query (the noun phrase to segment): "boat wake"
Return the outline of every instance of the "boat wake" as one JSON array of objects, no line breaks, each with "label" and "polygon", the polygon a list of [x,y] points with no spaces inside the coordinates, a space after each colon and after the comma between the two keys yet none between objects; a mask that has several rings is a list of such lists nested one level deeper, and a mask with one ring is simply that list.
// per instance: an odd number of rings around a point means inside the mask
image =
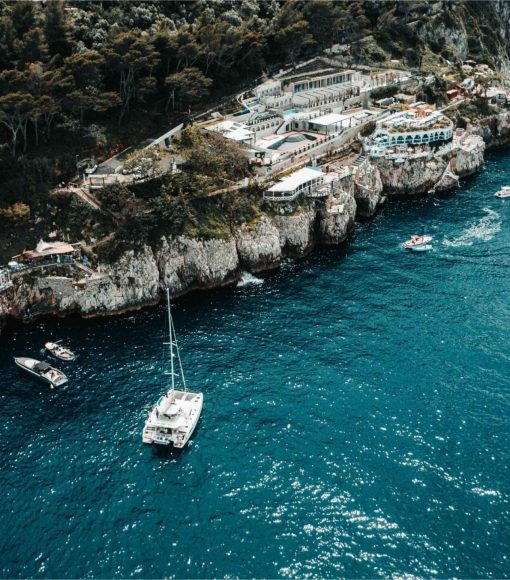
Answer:
[{"label": "boat wake", "polygon": [[255,277],[251,273],[247,272],[243,272],[242,275],[241,279],[238,283],[237,286],[239,287],[243,287],[249,285],[259,285],[263,283],[264,281],[263,279]]},{"label": "boat wake", "polygon": [[469,246],[478,240],[484,242],[490,241],[501,229],[501,216],[495,211],[489,208],[483,208],[485,215],[476,223],[471,226],[457,238],[450,239],[444,238],[443,245],[451,247]]}]

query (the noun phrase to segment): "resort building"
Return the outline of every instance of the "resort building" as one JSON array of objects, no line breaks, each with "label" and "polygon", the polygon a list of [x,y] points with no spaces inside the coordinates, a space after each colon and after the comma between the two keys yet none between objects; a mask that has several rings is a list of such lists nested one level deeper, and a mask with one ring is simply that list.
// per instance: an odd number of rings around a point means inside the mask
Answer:
[{"label": "resort building", "polygon": [[2,268],[0,268],[0,292],[4,291],[13,285],[13,283],[9,270]]},{"label": "resort building", "polygon": [[40,241],[35,250],[27,250],[18,255],[13,257],[9,265],[16,269],[16,265],[20,266],[33,267],[42,266],[51,264],[70,263],[74,262],[79,255],[80,251],[80,244],[71,244],[63,242],[56,242],[48,243]]},{"label": "resort building", "polygon": [[453,136],[453,125],[452,121],[442,114],[436,111],[428,112],[424,110],[418,111],[409,110],[401,113],[395,114],[377,123],[376,129],[369,144],[381,148],[397,145],[416,145],[438,143],[451,140]]},{"label": "resort building", "polygon": [[502,106],[507,104],[508,98],[507,92],[503,89],[498,87],[489,87],[486,92],[484,96],[488,99],[491,104],[498,105]]},{"label": "resort building", "polygon": [[294,106],[305,108],[315,107],[359,96],[361,81],[361,73],[351,70],[340,71],[329,68],[320,71],[304,73],[281,79],[269,79],[254,89],[255,101],[273,109],[284,109]]},{"label": "resort building", "polygon": [[352,115],[346,115],[331,113],[318,117],[308,121],[308,129],[319,133],[326,134],[335,133],[340,131],[344,128],[348,128],[354,125],[356,122]]},{"label": "resort building", "polygon": [[294,201],[301,193],[308,195],[313,196],[314,191],[324,183],[325,174],[319,168],[311,167],[305,167],[295,172],[281,180],[272,186],[263,194],[263,198],[268,201]]},{"label": "resort building", "polygon": [[277,94],[281,93],[282,89],[282,84],[280,80],[270,79],[259,85],[254,89],[254,93],[257,99],[261,99],[268,96]]},{"label": "resort building", "polygon": [[360,76],[358,72],[353,70],[339,71],[333,71],[325,71],[320,74],[313,74],[307,73],[289,78],[283,81],[283,88],[284,92],[299,93],[304,91],[308,91],[316,89],[329,87],[341,84],[351,83],[355,80],[359,80]]},{"label": "resort building", "polygon": [[253,144],[255,137],[255,133],[245,124],[229,120],[227,120],[212,126],[208,127],[209,130],[220,133],[226,138],[240,143]]}]

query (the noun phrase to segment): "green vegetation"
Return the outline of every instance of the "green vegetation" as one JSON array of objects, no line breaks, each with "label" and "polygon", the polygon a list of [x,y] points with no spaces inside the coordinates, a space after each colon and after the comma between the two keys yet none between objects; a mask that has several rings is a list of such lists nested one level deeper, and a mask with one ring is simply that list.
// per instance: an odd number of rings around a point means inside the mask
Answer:
[{"label": "green vegetation", "polygon": [[109,260],[117,258],[122,251],[129,249],[137,250],[145,244],[156,245],[162,236],[174,236],[183,235],[207,239],[226,238],[232,234],[232,226],[256,221],[262,213],[261,208],[262,193],[256,185],[239,190],[229,191],[228,186],[248,174],[248,161],[236,143],[224,139],[219,135],[212,133],[203,134],[193,127],[187,127],[175,145],[177,154],[184,158],[184,170],[173,175],[168,173],[148,182],[126,186],[117,184],[106,187],[96,192],[103,208],[115,215],[119,226],[114,238],[110,243],[100,247],[97,256]]},{"label": "green vegetation", "polygon": [[[500,3],[460,2],[438,5],[419,0],[411,2],[340,0],[227,0],[81,1],[47,0],[43,2],[0,0],[0,215],[4,232],[0,234],[5,255],[21,244],[30,246],[37,235],[46,235],[58,225],[53,218],[55,199],[50,199],[49,191],[61,182],[74,178],[78,159],[94,157],[100,160],[168,127],[254,82],[257,78],[310,57],[335,44],[345,63],[380,64],[391,67],[391,59],[398,59],[402,65],[425,69],[459,63],[466,56],[492,64],[502,53],[508,54],[508,40]],[[246,174],[245,162],[221,148],[219,139],[200,149],[200,155],[183,142],[181,153],[198,182],[194,195],[199,197]],[[159,196],[160,177],[153,186],[132,187],[133,200],[126,197],[124,206],[117,208],[122,220],[137,211],[140,231],[151,229],[150,220],[167,206],[145,207]],[[56,233],[98,237],[109,220],[72,209],[77,200],[57,210],[71,215],[72,226]],[[158,163],[153,158],[146,169],[142,158],[133,157],[131,166],[157,176]],[[462,54],[456,34],[465,34],[470,54]],[[209,232],[220,232],[222,220],[210,218]],[[218,170],[217,159],[231,154],[233,162]],[[443,87],[425,87],[423,92],[439,93]],[[190,217],[197,209],[185,204]],[[159,189],[157,195],[151,194],[151,188]]]}]

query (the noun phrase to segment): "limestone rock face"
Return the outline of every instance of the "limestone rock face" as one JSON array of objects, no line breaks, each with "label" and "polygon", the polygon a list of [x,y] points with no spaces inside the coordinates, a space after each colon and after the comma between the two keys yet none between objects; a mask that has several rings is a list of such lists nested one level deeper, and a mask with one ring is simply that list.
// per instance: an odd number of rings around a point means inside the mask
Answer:
[{"label": "limestone rock face", "polygon": [[342,193],[333,197],[330,201],[321,208],[320,215],[319,224],[320,242],[327,244],[338,244],[346,240],[353,228],[356,214],[356,202],[353,195],[349,193]]},{"label": "limestone rock face", "polygon": [[484,163],[484,158],[485,144],[483,138],[478,135],[469,135],[468,139],[460,147],[457,152],[457,155],[452,159],[451,168],[459,177],[464,177],[480,171]]},{"label": "limestone rock face", "polygon": [[235,237],[237,250],[241,267],[253,271],[260,271],[264,269],[274,267],[280,260],[282,256],[282,250],[280,242],[280,233],[270,218],[264,217],[253,229],[249,229],[247,226],[243,225],[235,232]]},{"label": "limestone rock face", "polygon": [[314,244],[314,227],[316,216],[316,212],[312,207],[295,215],[277,215],[272,218],[272,222],[279,233],[280,245],[283,253],[287,256],[297,256],[302,255],[308,252]]},{"label": "limestone rock face", "polygon": [[255,227],[251,229],[244,225],[234,232],[240,266],[254,272],[275,267],[283,257],[305,255],[315,243],[314,234],[314,225],[316,217],[315,209],[310,208],[306,210],[290,215],[277,215],[270,217],[264,217]]},{"label": "limestone rock face", "polygon": [[[22,318],[27,315],[80,313],[85,316],[108,315],[157,303],[165,287],[169,287],[172,295],[180,295],[192,289],[211,288],[235,282],[243,269],[259,271],[277,266],[283,257],[304,256],[316,243],[341,244],[353,229],[355,217],[373,215],[384,191],[390,194],[414,194],[426,192],[447,174],[447,165],[457,175],[464,176],[479,170],[483,163],[484,144],[483,127],[446,155],[408,159],[403,165],[395,165],[392,160],[379,159],[377,163],[365,161],[353,174],[348,172],[334,185],[328,198],[313,201],[299,210],[279,206],[273,215],[267,215],[254,224],[244,224],[235,228],[227,239],[162,238],[156,249],[146,246],[136,252],[128,251],[114,264],[100,264],[101,277],[87,279],[86,284],[76,284],[68,270],[57,275],[38,277],[27,275],[16,280],[13,287],[0,294],[0,324],[8,317]],[[501,138],[510,137],[510,118],[507,113],[491,120]]]},{"label": "limestone rock face", "polygon": [[472,133],[481,136],[488,147],[497,147],[510,144],[510,112],[501,112],[501,113],[489,116],[481,120],[479,124],[467,126]]},{"label": "limestone rock face", "polygon": [[359,174],[355,174],[353,179],[354,189],[354,196],[357,207],[357,216],[362,217],[371,217],[376,211],[378,206],[381,202],[383,195],[383,185],[379,169],[374,165],[366,161],[364,165],[360,170]]},{"label": "limestone rock face", "polygon": [[226,239],[199,240],[192,238],[179,237],[170,240],[162,238],[160,247],[155,251],[155,259],[158,266],[159,276],[159,287],[164,288],[169,287],[172,295],[178,295],[195,288],[209,288],[222,285],[235,280],[238,272],[239,262],[235,242],[233,238]]},{"label": "limestone rock face", "polygon": [[385,192],[391,195],[413,195],[425,193],[435,185],[442,176],[447,166],[447,161],[442,158],[434,158],[430,159],[426,158],[408,159],[401,165],[395,165],[393,161],[385,159],[378,160],[377,165],[380,172],[381,179]]},{"label": "limestone rock face", "polygon": [[0,319],[10,316],[20,318],[27,314],[38,315],[51,313],[56,314],[64,314],[76,312],[86,315],[109,314],[154,303],[159,300],[159,273],[152,251],[146,247],[136,254],[132,251],[127,252],[113,265],[100,265],[101,269],[105,276],[97,280],[92,280],[83,287],[78,287],[70,277],[54,276],[38,278],[25,277],[17,279],[13,288],[0,295]]}]

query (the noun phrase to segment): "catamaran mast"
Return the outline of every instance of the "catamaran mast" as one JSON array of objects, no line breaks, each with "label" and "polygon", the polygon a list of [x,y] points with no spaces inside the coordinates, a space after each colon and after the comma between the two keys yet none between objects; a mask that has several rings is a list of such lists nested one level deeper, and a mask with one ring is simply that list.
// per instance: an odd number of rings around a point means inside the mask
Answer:
[{"label": "catamaran mast", "polygon": [[173,333],[176,349],[177,357],[179,365],[181,379],[182,381],[184,391],[187,391],[186,381],[185,378],[181,360],[179,346],[176,337],[175,328],[172,319],[172,327]]},{"label": "catamaran mast", "polygon": [[166,290],[167,298],[168,321],[169,329],[169,341],[170,353],[171,375],[171,390],[174,391],[175,387],[174,362],[174,353],[173,349],[174,345],[173,336],[173,325],[171,316],[170,297],[169,289],[168,286]]}]

